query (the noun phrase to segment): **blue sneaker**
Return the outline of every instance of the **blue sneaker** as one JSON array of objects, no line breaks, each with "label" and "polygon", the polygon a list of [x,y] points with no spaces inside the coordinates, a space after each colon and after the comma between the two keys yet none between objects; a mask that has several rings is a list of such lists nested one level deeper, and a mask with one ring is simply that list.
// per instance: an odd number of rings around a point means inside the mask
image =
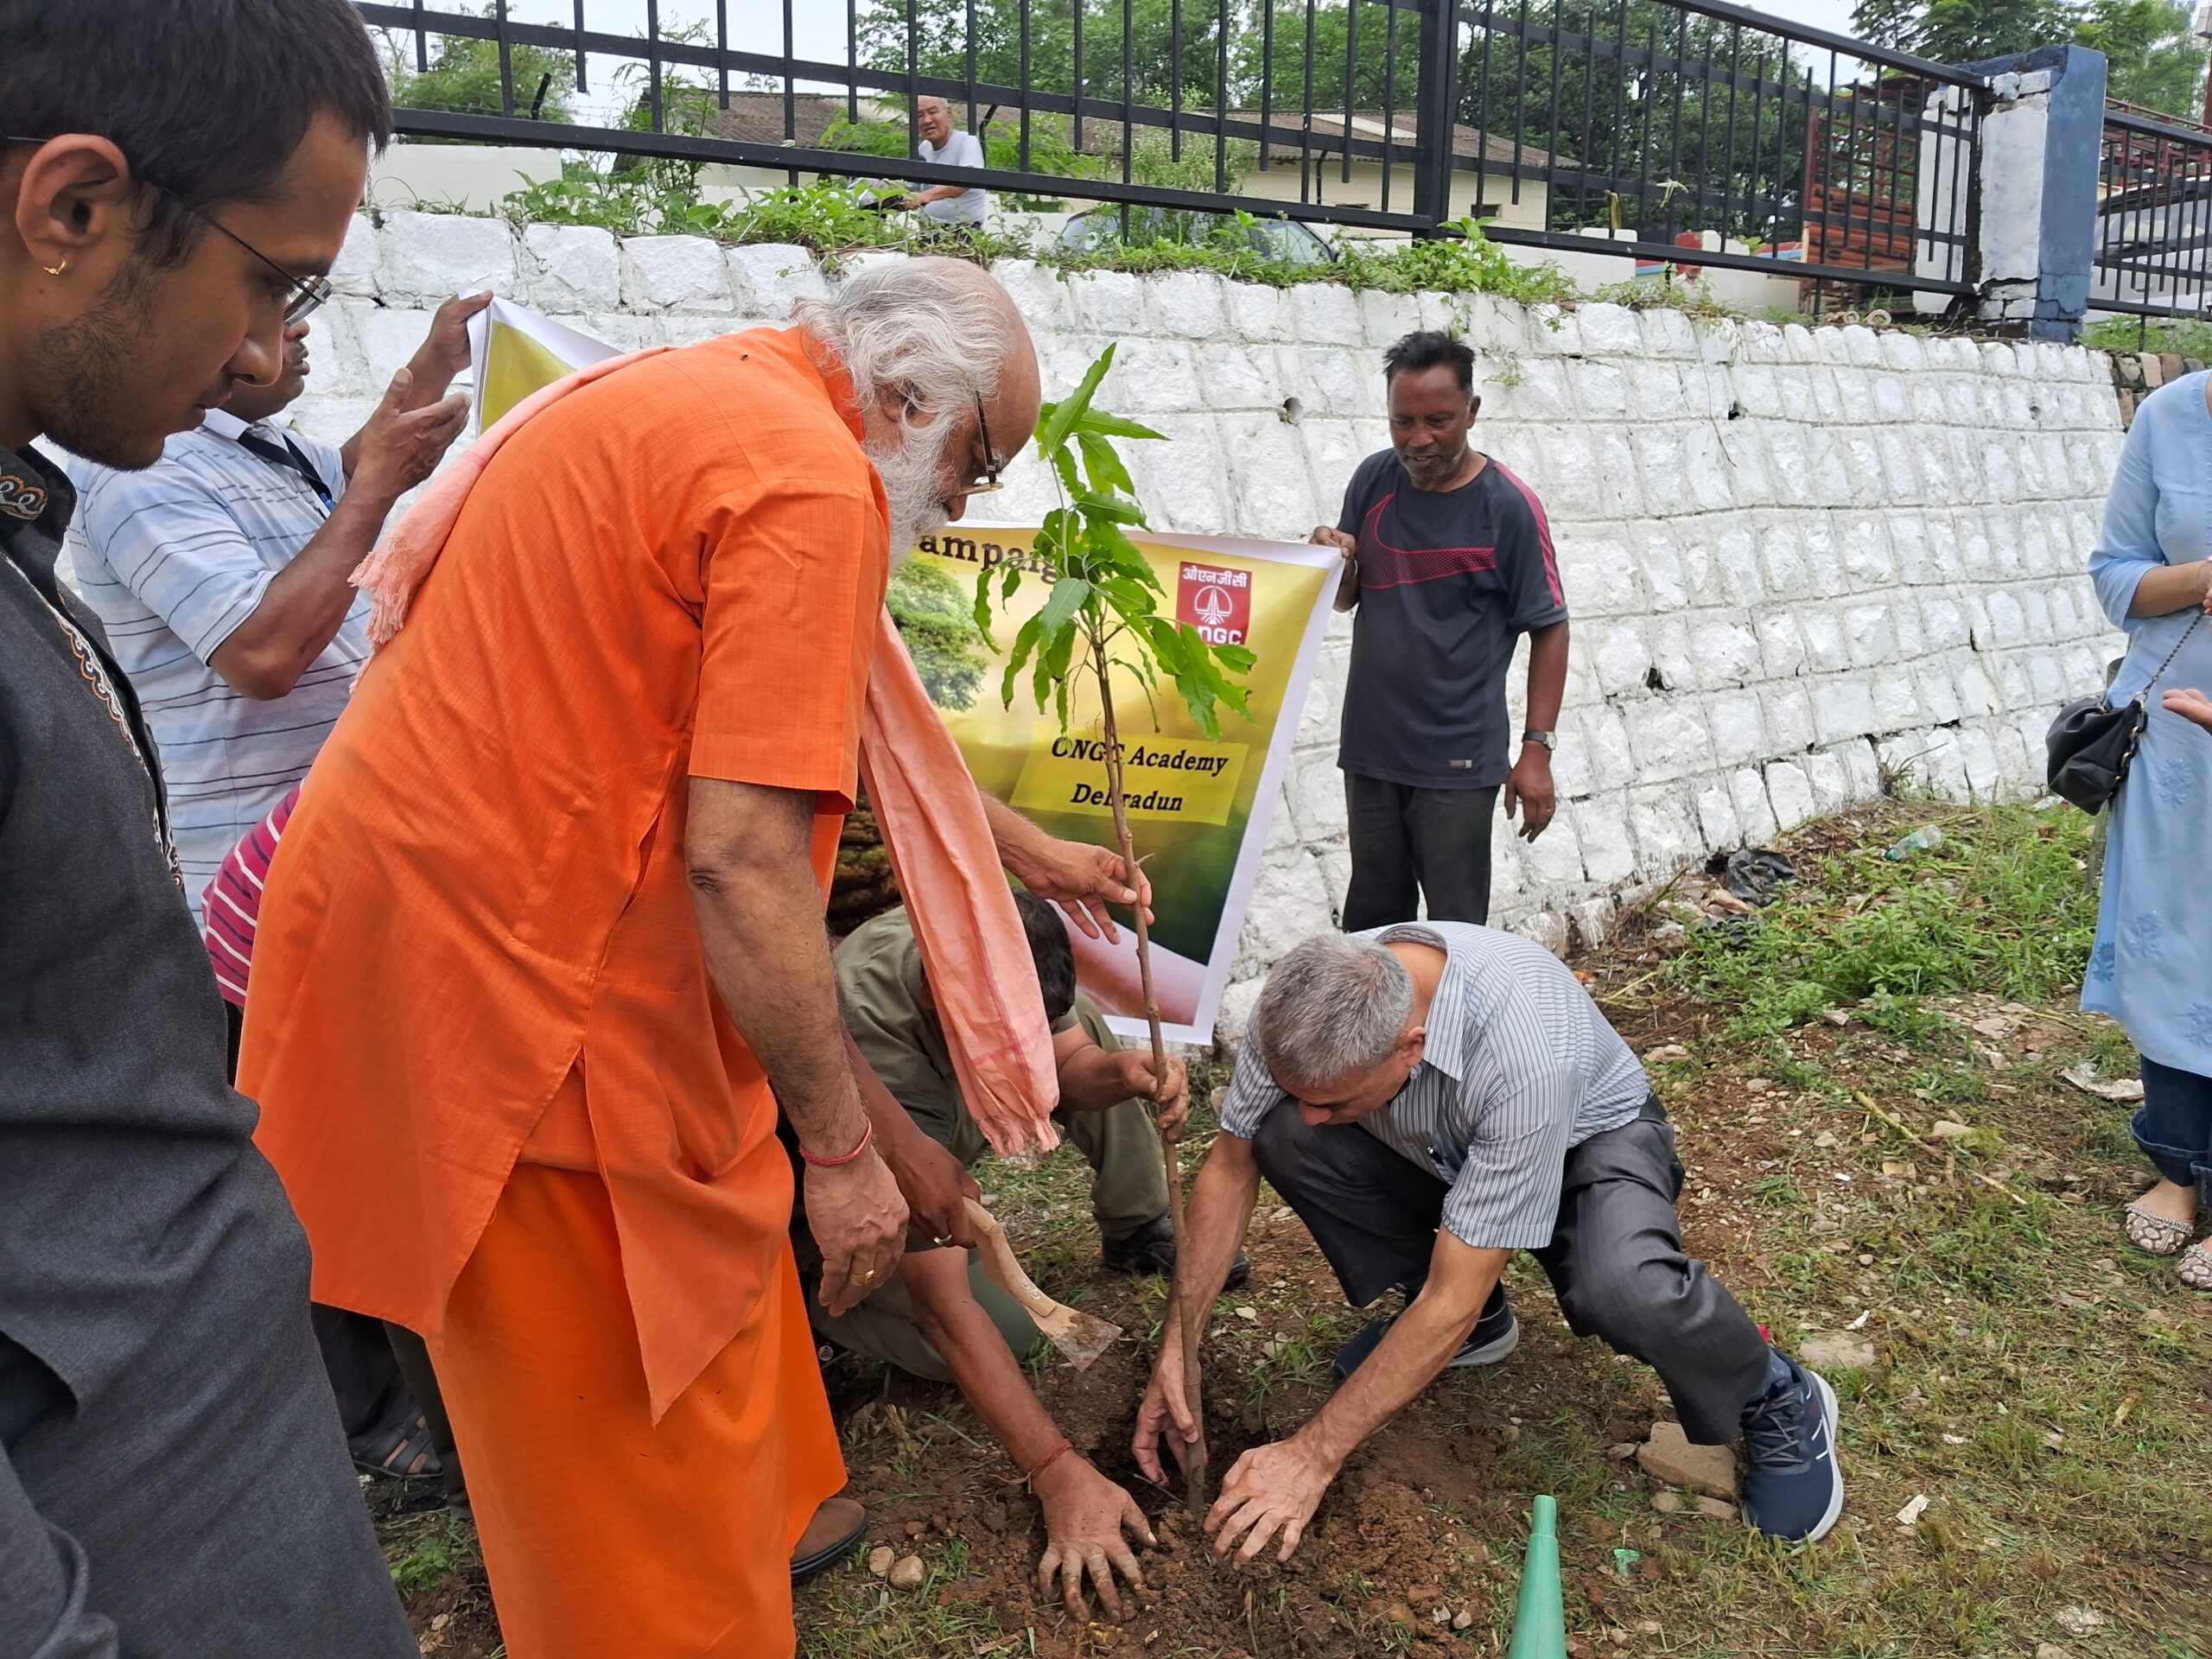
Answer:
[{"label": "blue sneaker", "polygon": [[1844,1486],[1834,1440],[1839,1414],[1835,1393],[1825,1379],[1775,1351],[1770,1352],[1767,1389],[1744,1414],[1743,1430],[1747,1465],[1743,1491],[1745,1516],[1752,1526],[1770,1535],[1791,1541],[1820,1540],[1835,1525],[1844,1505]]},{"label": "blue sneaker", "polygon": [[[1518,1323],[1501,1287],[1494,1291],[1468,1338],[1446,1363],[1446,1370],[1496,1363],[1509,1357],[1518,1345]],[[1342,1383],[1374,1351],[1399,1315],[1394,1315],[1368,1324],[1337,1353],[1332,1364],[1338,1382]]]}]

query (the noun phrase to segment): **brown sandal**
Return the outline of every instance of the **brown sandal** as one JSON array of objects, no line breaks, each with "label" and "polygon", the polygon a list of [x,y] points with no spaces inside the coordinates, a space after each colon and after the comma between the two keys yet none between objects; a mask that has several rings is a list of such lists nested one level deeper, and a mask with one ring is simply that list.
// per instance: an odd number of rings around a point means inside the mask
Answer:
[{"label": "brown sandal", "polygon": [[2193,1226],[2149,1212],[2138,1203],[2131,1203],[2126,1209],[2125,1231],[2129,1241],[2135,1247],[2152,1255],[2167,1256],[2179,1253],[2189,1243],[2194,1231]]},{"label": "brown sandal", "polygon": [[2212,1292],[2212,1254],[2203,1243],[2190,1245],[2183,1255],[2177,1269],[2179,1279],[2188,1287],[2202,1292]]}]

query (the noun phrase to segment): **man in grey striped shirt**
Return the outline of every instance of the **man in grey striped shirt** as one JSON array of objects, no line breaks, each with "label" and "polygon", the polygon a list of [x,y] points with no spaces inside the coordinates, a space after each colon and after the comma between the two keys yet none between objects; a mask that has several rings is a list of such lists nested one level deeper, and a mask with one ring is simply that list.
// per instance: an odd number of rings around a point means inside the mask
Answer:
[{"label": "man in grey striped shirt", "polygon": [[100,621],[143,709],[159,750],[188,905],[201,924],[203,892],[231,849],[302,779],[342,709],[367,655],[366,601],[349,583],[398,498],[429,475],[466,423],[467,398],[446,392],[468,359],[465,324],[490,296],[448,302],[366,424],[342,446],[332,446],[279,424],[278,415],[302,394],[309,369],[304,320],[288,326],[282,372],[270,385],[242,385],[195,429],[171,437],[155,465],[138,472],[77,462],[79,509],[68,543],[79,592]]},{"label": "man in grey striped shirt", "polygon": [[[1684,1179],[1669,1124],[1637,1061],[1568,969],[1539,944],[1473,924],[1436,922],[1308,939],[1278,963],[1262,991],[1191,1201],[1183,1294],[1198,1298],[1202,1332],[1266,1177],[1306,1224],[1355,1306],[1397,1287],[1408,1295],[1403,1313],[1370,1324],[1337,1357],[1337,1395],[1291,1438],[1245,1453],[1230,1470],[1207,1522],[1217,1551],[1253,1559],[1279,1530],[1287,1560],[1344,1458],[1446,1368],[1502,1361],[1519,1336],[1499,1278],[1513,1251],[1530,1250],[1550,1279],[1570,1326],[1656,1369],[1692,1442],[1745,1444],[1745,1515],[1764,1531],[1788,1539],[1821,1537],[1840,1516],[1844,1490],[1834,1451],[1836,1400],[1827,1382],[1770,1347],[1757,1325],[1682,1245],[1674,1205]],[[1158,1480],[1162,1438],[1179,1453],[1197,1434],[1185,1407],[1179,1319],[1171,1313],[1134,1440],[1139,1467]]]}]

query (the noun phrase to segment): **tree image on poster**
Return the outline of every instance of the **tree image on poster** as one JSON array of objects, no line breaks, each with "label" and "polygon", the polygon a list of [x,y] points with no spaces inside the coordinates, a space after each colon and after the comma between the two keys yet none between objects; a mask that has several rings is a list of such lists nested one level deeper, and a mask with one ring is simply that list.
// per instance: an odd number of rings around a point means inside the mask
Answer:
[{"label": "tree image on poster", "polygon": [[[1142,698],[1159,732],[1159,696],[1171,689],[1208,741],[1219,741],[1223,708],[1249,719],[1246,690],[1238,683],[1257,659],[1235,624],[1237,571],[1217,572],[1226,582],[1179,582],[1176,614],[1163,614],[1164,583],[1124,527],[1147,523],[1114,438],[1160,441],[1160,433],[1091,406],[1115,357],[1109,345],[1069,398],[1042,406],[1036,434],[1039,453],[1056,479],[1062,505],[1047,513],[1032,543],[1033,558],[1052,579],[1045,604],[1020,625],[1009,653],[1000,694],[1009,708],[1025,666],[1038,711],[1053,709],[1062,737],[1052,758],[1103,762],[1108,808],[1125,868],[1137,870],[1131,810],[1176,812],[1185,804],[1180,781],[1147,787],[1133,804],[1126,782],[1128,767],[1185,774],[1193,787],[1225,769],[1180,746],[1147,766],[1142,743],[1127,753],[1121,741],[1115,671]],[[1176,1144],[1162,1136],[1177,1262],[1170,1302],[1180,1328],[1190,1415],[1203,1427],[1194,1301],[1187,1295],[1183,1189]],[[1147,918],[1141,907],[1134,914],[1138,963],[1155,1077],[1166,1075],[1166,1059]],[[974,620],[988,639],[995,608],[1013,601],[1022,582],[1022,563],[1012,562],[977,575]],[[1075,685],[1087,675],[1097,700],[1100,722],[1094,758],[1071,728]],[[1186,1499],[1194,1515],[1204,1510],[1207,1459],[1202,1437],[1185,1454]]]}]

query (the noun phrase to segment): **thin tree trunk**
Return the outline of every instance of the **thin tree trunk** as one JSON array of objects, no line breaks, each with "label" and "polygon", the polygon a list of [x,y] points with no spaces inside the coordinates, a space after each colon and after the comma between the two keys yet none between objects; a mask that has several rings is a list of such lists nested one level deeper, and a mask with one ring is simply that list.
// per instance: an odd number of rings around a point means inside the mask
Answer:
[{"label": "thin tree trunk", "polygon": [[[1171,1306],[1178,1318],[1182,1347],[1186,1408],[1200,1438],[1185,1451],[1185,1503],[1194,1517],[1202,1516],[1205,1507],[1207,1452],[1202,1412],[1199,1344],[1196,1308],[1189,1295],[1184,1194],[1176,1141],[1161,1137],[1176,1261],[1171,1281]],[[1118,846],[1132,888],[1136,888],[1138,869],[1123,789],[1121,747],[1109,673],[1109,659],[1103,637],[1094,636],[1091,643],[1101,699],[1105,758],[1110,804]],[[1154,1078],[1165,1077],[1166,1059],[1149,954],[1148,931],[1141,905],[1134,912],[1142,998],[1148,1023]]]}]

